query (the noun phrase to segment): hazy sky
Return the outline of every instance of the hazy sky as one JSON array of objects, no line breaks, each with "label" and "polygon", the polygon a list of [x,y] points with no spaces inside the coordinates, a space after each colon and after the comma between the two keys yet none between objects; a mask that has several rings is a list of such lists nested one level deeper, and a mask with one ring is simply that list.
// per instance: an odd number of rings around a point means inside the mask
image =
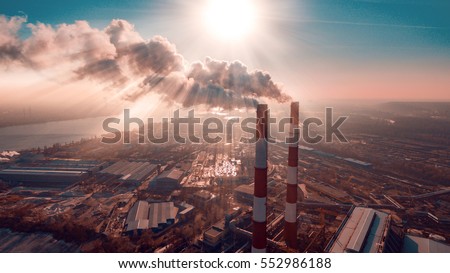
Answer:
[{"label": "hazy sky", "polygon": [[[253,22],[251,28],[239,37],[228,38],[216,33],[223,30],[213,27],[204,19],[209,0],[190,1],[180,0],[108,0],[90,1],[84,0],[50,1],[46,0],[34,1],[0,1],[0,14],[8,16],[26,16],[27,20],[18,32],[20,39],[27,39],[32,34],[26,23],[35,25],[39,22],[51,25],[54,29],[60,24],[72,24],[77,20],[86,20],[90,26],[102,30],[108,26],[112,19],[123,19],[131,23],[143,39],[149,39],[156,35],[161,35],[176,46],[177,53],[182,55],[186,65],[211,57],[215,60],[231,61],[238,60],[247,66],[249,71],[259,69],[270,74],[272,80],[294,99],[305,100],[327,99],[416,100],[441,101],[450,99],[450,2],[446,0],[363,0],[359,1],[311,0],[250,1],[250,10]],[[1,93],[6,87],[18,92],[25,88],[35,87],[43,93],[53,89],[57,97],[61,90],[72,97],[78,83],[58,82],[52,72],[41,72],[39,68],[30,69],[3,64],[3,73],[9,77],[0,80]],[[89,91],[87,97],[105,98],[104,94],[92,94],[97,87],[95,83],[83,78],[79,84]],[[83,92],[77,91],[76,99],[83,101]],[[226,18],[232,25],[236,17],[232,14]],[[93,84],[92,89],[85,87]]]}]

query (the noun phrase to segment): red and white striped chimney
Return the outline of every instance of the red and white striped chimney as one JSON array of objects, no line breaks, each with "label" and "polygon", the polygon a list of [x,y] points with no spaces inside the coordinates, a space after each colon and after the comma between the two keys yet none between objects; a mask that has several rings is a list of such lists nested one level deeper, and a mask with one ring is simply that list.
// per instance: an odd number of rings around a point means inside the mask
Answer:
[{"label": "red and white striped chimney", "polygon": [[266,252],[266,241],[267,243],[266,226],[267,222],[266,215],[267,184],[267,158],[268,152],[267,137],[268,127],[267,129],[268,119],[268,108],[267,104],[259,104],[257,107],[256,141],[255,160],[255,170],[254,193],[253,216],[253,227],[252,250],[253,253],[262,253]]},{"label": "red and white striped chimney", "polygon": [[287,179],[287,194],[286,198],[285,221],[285,240],[288,247],[296,249],[297,247],[297,182],[298,164],[298,160],[299,120],[299,102],[291,102],[291,120],[289,137],[297,142],[289,144],[288,156]]}]

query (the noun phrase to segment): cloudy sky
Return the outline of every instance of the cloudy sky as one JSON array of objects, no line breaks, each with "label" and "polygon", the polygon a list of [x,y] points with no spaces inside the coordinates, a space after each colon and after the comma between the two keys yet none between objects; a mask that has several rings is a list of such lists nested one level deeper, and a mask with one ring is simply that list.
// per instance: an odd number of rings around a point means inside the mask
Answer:
[{"label": "cloudy sky", "polygon": [[450,2],[445,0],[362,0],[358,1],[310,0],[282,0],[278,1],[260,0],[223,1],[217,0],[153,0],[48,1],[15,0],[0,2],[0,67],[1,71],[0,88],[2,99],[18,102],[28,99],[59,102],[88,103],[94,101],[102,102],[99,106],[117,101],[144,101],[156,104],[162,101],[190,106],[197,104],[229,108],[253,105],[257,100],[285,102],[291,97],[297,100],[409,100],[450,101]]}]

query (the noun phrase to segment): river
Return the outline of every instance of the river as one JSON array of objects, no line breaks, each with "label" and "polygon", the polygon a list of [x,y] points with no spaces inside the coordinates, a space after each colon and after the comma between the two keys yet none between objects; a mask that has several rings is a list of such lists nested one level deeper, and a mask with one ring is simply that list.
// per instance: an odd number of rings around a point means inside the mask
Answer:
[{"label": "river", "polygon": [[14,126],[0,128],[0,151],[19,151],[38,147],[51,146],[56,143],[62,144],[80,140],[83,138],[91,138],[95,136],[99,136],[104,132],[102,128],[102,123],[105,117],[98,117],[94,118],[89,118],[73,120],[41,123],[37,124]]}]

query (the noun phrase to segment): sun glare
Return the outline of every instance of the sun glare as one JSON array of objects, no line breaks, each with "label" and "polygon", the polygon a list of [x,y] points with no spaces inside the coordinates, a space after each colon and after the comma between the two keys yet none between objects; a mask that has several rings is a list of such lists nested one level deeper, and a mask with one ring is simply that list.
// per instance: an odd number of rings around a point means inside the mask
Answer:
[{"label": "sun glare", "polygon": [[249,34],[254,29],[256,21],[256,9],[251,0],[209,0],[203,14],[206,25],[213,34],[220,38],[231,40],[240,39]]}]

